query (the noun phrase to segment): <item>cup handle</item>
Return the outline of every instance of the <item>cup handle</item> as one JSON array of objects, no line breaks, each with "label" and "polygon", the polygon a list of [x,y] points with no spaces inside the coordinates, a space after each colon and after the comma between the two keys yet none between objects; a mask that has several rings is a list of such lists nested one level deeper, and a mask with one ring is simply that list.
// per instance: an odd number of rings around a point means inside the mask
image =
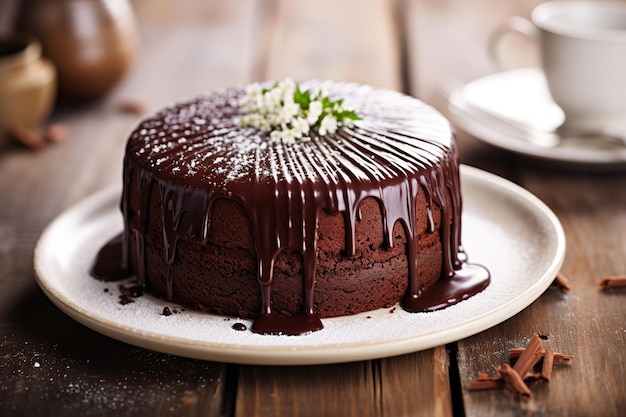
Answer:
[{"label": "cup handle", "polygon": [[515,33],[519,34],[533,42],[538,43],[540,34],[538,28],[529,20],[523,17],[517,16],[512,16],[492,33],[488,42],[488,51],[491,60],[499,70],[503,70],[507,68],[505,64],[504,60],[500,54],[500,45],[504,38],[511,33]]}]

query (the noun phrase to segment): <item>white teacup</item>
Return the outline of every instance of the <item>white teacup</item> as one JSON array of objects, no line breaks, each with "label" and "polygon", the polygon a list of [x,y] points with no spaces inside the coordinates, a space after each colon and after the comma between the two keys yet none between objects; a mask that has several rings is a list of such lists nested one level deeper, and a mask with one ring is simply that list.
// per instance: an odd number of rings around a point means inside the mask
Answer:
[{"label": "white teacup", "polygon": [[575,126],[583,125],[588,126],[624,125],[626,121],[626,3],[595,1],[547,1],[539,5],[532,11],[531,21],[516,16],[492,36],[491,43],[491,52],[496,61],[501,61],[498,45],[505,33],[516,32],[539,42],[543,65],[549,90],[554,100],[566,112],[566,125]]}]

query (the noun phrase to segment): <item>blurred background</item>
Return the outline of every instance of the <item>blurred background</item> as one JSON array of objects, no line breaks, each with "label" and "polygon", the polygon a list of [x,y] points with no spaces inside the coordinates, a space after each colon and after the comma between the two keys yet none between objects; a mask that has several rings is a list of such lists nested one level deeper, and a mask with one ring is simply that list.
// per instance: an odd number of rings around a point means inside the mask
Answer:
[{"label": "blurred background", "polygon": [[[496,69],[486,53],[489,34],[510,15],[527,16],[539,0],[321,0],[315,1],[297,0],[1,0],[0,31],[5,37],[15,31],[30,33],[41,43],[43,56],[53,63],[57,71],[58,95],[61,100],[139,100],[146,111],[153,110],[179,98],[226,86],[244,84],[252,81],[290,77],[297,79],[315,78],[354,81],[408,92],[445,111],[445,101],[440,93],[441,84],[451,79],[463,82],[491,73]],[[512,36],[509,43],[511,65],[535,65],[539,56],[529,41]]]}]

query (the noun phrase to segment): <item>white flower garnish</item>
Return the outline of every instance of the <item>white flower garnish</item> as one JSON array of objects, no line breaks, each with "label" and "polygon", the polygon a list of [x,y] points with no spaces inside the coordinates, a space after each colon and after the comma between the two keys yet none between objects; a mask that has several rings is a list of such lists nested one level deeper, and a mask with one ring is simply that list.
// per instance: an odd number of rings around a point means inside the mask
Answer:
[{"label": "white flower garnish", "polygon": [[310,124],[315,124],[318,120],[323,111],[322,101],[316,100],[312,101],[309,105],[309,112],[307,116],[307,119]]},{"label": "white flower garnish", "polygon": [[321,135],[334,134],[340,126],[352,126],[356,120],[360,120],[353,110],[345,110],[342,106],[342,100],[332,100],[327,96],[323,96],[321,90],[314,94],[308,90],[302,91],[291,78],[277,83],[270,89],[264,88],[258,83],[249,84],[245,89],[246,94],[239,100],[239,105],[246,113],[236,118],[236,123],[241,126],[250,126],[269,133],[272,141],[281,141],[285,143],[294,143],[296,139],[307,137],[312,127]]},{"label": "white flower garnish", "polygon": [[333,115],[329,114],[328,114],[322,119],[319,131],[320,135],[324,135],[328,132],[329,133],[333,133],[336,131],[337,127],[337,120]]}]

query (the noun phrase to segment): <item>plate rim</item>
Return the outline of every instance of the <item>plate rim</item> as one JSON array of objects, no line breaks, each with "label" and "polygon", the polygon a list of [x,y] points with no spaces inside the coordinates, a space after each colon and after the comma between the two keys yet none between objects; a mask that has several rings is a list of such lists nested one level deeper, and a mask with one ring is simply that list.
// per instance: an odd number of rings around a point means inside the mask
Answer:
[{"label": "plate rim", "polygon": [[[499,176],[465,165],[460,165],[461,177],[484,183],[488,183],[526,202],[542,213],[554,230],[556,242],[555,256],[540,278],[528,289],[507,302],[479,315],[434,331],[386,340],[350,343],[298,346],[288,345],[280,347],[272,346],[239,346],[229,343],[198,341],[136,329],[125,324],[96,318],[63,294],[46,278],[42,265],[47,242],[54,237],[55,229],[72,219],[72,215],[80,209],[96,208],[112,198],[112,194],[120,190],[120,186],[111,186],[94,193],[63,212],[46,227],[38,240],[34,253],[34,267],[36,281],[45,294],[56,306],[73,319],[97,332],[129,344],[165,353],[198,359],[231,363],[265,365],[310,365],[349,362],[395,356],[427,349],[462,339],[490,328],[513,316],[534,302],[548,287],[558,272],[564,260],[566,247],[565,235],[560,221],[548,206],[527,190]],[[527,298],[522,304],[517,301],[521,298]],[[499,316],[495,323],[492,316]],[[462,324],[462,330],[457,329]]]}]

